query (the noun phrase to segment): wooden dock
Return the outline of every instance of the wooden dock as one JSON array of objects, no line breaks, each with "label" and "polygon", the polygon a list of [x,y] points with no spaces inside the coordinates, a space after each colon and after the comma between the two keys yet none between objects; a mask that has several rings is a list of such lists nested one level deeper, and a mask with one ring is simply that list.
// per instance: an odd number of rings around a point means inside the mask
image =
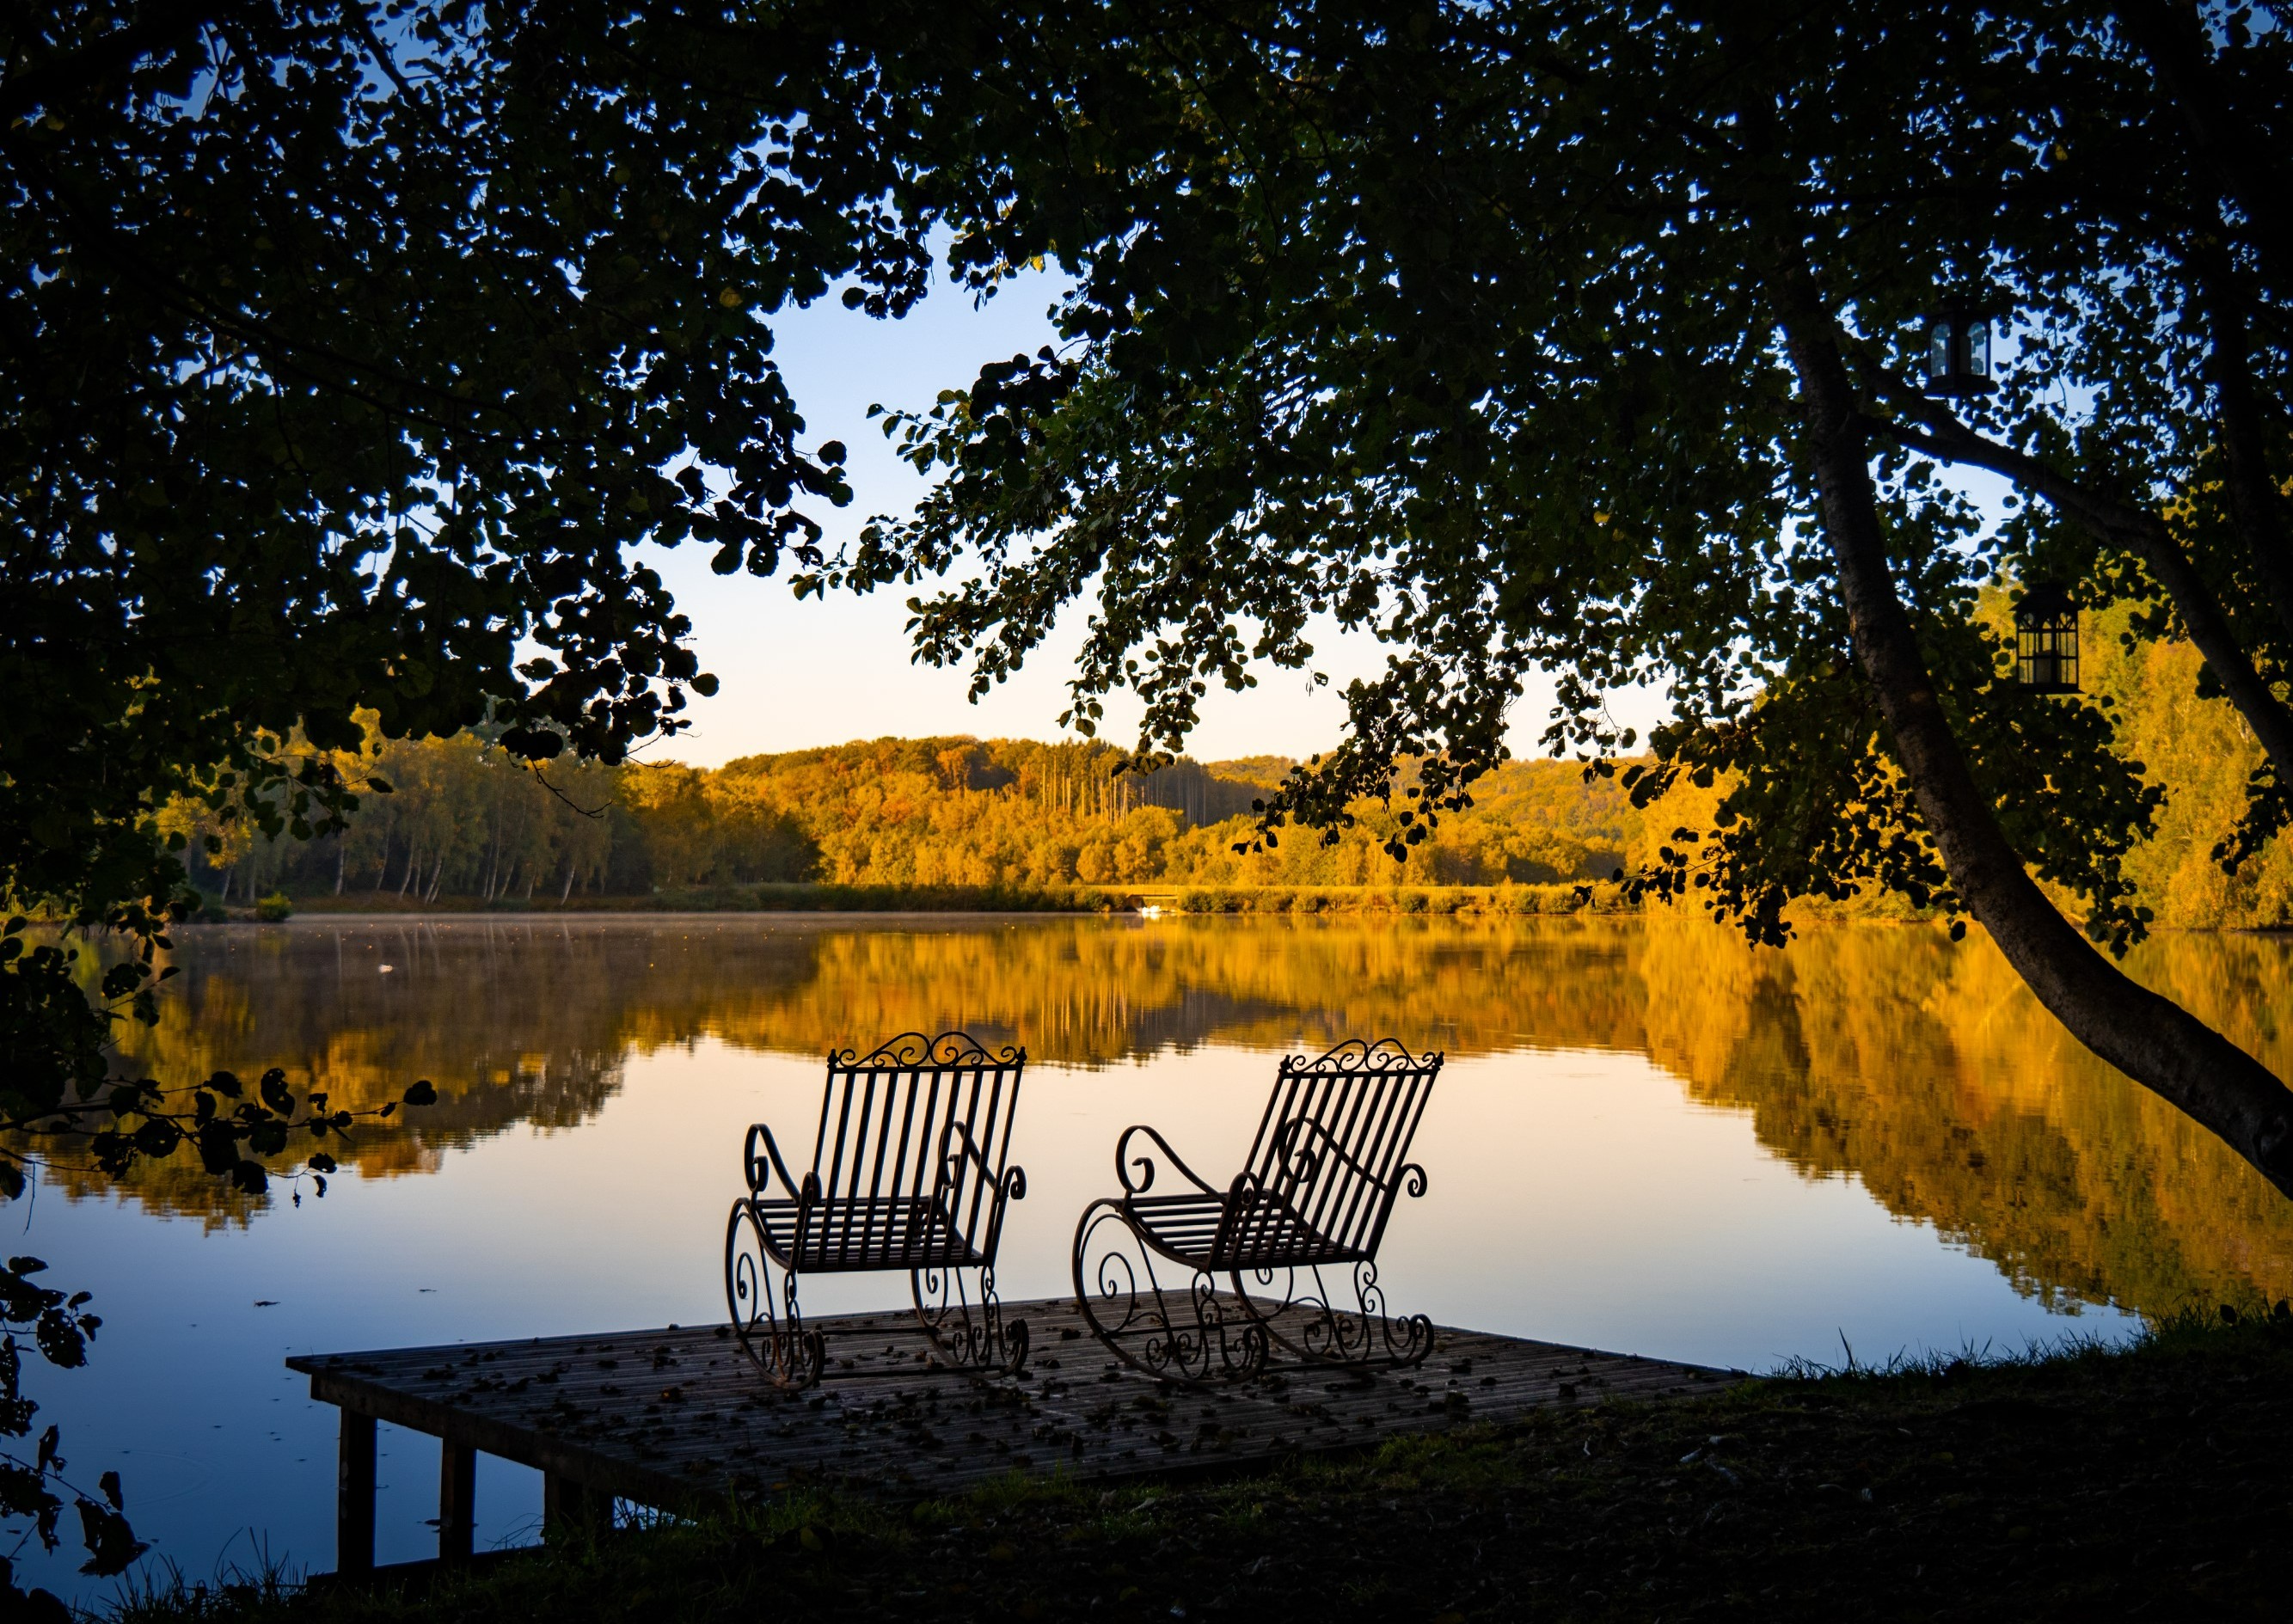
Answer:
[{"label": "wooden dock", "polygon": [[311,1378],[312,1397],[342,1409],[336,1571],[347,1576],[373,1569],[377,1421],[441,1437],[440,1558],[452,1562],[472,1554],[474,1458],[481,1450],[544,1472],[546,1521],[601,1516],[615,1498],[670,1511],[692,1511],[805,1484],[907,1499],[947,1495],[1013,1471],[1102,1481],[1223,1469],[1608,1399],[1655,1400],[1710,1391],[1738,1373],[1460,1329],[1438,1329],[1433,1355],[1420,1369],[1360,1379],[1341,1371],[1291,1367],[1236,1388],[1195,1389],[1159,1382],[1120,1366],[1087,1332],[1069,1299],[1009,1304],[1030,1324],[1034,1350],[1025,1377],[979,1382],[931,1369],[926,1338],[911,1314],[892,1312],[823,1320],[831,1365],[820,1387],[789,1394],[762,1378],[723,1326],[316,1355],[286,1361]]}]

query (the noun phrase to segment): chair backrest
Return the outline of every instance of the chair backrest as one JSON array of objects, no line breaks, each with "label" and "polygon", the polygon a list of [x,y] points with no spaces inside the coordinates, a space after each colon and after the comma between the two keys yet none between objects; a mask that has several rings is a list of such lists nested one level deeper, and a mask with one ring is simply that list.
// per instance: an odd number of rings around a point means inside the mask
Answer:
[{"label": "chair backrest", "polygon": [[1369,1043],[1356,1038],[1317,1057],[1284,1056],[1245,1168],[1259,1187],[1286,1200],[1310,1229],[1338,1250],[1373,1257],[1403,1177],[1414,1176],[1422,1194],[1423,1173],[1406,1164],[1408,1151],[1445,1056],[1436,1052],[1418,1058],[1390,1038]]},{"label": "chair backrest", "polygon": [[1026,1055],[1016,1046],[992,1052],[963,1032],[952,1030],[935,1037],[903,1033],[859,1058],[854,1050],[831,1051],[813,1168],[823,1205],[809,1227],[809,1243],[822,1255],[855,1263],[889,1246],[895,1264],[903,1237],[887,1229],[886,1216],[900,1203],[938,1197],[946,1218],[967,1248],[993,1262],[1011,1127]]}]

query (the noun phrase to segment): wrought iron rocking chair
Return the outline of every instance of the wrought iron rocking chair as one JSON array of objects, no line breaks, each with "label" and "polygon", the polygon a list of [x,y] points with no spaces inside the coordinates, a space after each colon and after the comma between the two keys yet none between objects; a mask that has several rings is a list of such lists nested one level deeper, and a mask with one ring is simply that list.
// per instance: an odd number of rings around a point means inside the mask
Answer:
[{"label": "wrought iron rocking chair", "polygon": [[[1098,1339],[1129,1364],[1153,1376],[1191,1382],[1245,1380],[1264,1371],[1276,1344],[1302,1361],[1363,1370],[1417,1365],[1432,1351],[1432,1327],[1426,1316],[1388,1317],[1375,1258],[1398,1195],[1423,1196],[1427,1174],[1406,1159],[1444,1056],[1414,1057],[1397,1042],[1349,1040],[1316,1059],[1285,1055],[1244,1168],[1222,1192],[1195,1175],[1152,1127],[1132,1126],[1118,1140],[1115,1168],[1125,1194],[1092,1202],[1079,1221],[1072,1259],[1078,1306]],[[1131,1149],[1143,1134],[1192,1190],[1153,1195],[1155,1160]],[[1323,1268],[1349,1269],[1352,1303],[1334,1300]],[[1155,1265],[1159,1257],[1185,1278],[1166,1283]],[[1218,1291],[1217,1276],[1227,1276],[1232,1293]]]},{"label": "wrought iron rocking chair", "polygon": [[[766,1124],[749,1128],[742,1159],[749,1193],[733,1204],[726,1237],[726,1289],[733,1330],[751,1359],[777,1384],[798,1388],[819,1381],[827,1362],[824,1338],[803,1321],[797,1286],[800,1274],[904,1270],[910,1273],[915,1312],[944,1362],[965,1372],[1017,1371],[1025,1362],[1029,1334],[1025,1321],[1003,1321],[993,1270],[1007,1204],[1025,1195],[1025,1174],[1005,1163],[1025,1056],[1017,1046],[990,1053],[965,1033],[951,1031],[934,1038],[905,1033],[858,1059],[852,1049],[831,1052],[812,1170],[793,1178]],[[976,1303],[964,1290],[963,1274],[977,1271]],[[768,1194],[775,1178],[785,1195]]]}]

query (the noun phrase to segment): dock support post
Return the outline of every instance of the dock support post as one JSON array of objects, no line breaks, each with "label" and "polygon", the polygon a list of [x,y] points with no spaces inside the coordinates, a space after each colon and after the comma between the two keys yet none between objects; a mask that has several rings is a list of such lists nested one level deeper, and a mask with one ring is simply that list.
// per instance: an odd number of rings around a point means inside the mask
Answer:
[{"label": "dock support post", "polygon": [[610,1514],[611,1499],[600,1496],[576,1481],[555,1472],[544,1472],[544,1531],[555,1530],[566,1533],[592,1531]]},{"label": "dock support post", "polygon": [[438,1531],[440,1561],[446,1562],[465,1561],[473,1555],[474,1539],[474,1474],[476,1450],[448,1436],[442,1439]]},{"label": "dock support post", "polygon": [[340,1411],[338,1467],[336,1572],[344,1574],[369,1572],[374,1568],[377,1459],[377,1418],[344,1407]]}]

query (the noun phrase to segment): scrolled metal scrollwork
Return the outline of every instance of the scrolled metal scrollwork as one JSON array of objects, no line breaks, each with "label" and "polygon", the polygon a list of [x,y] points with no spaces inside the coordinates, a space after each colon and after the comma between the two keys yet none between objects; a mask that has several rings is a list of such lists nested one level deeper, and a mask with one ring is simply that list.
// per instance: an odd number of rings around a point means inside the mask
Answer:
[{"label": "scrolled metal scrollwork", "polygon": [[783,1387],[804,1387],[818,1381],[825,1363],[824,1340],[804,1323],[798,1299],[796,1277],[774,1259],[762,1219],[750,1201],[735,1201],[728,1221],[725,1254],[726,1297],[733,1312],[733,1329],[743,1351],[767,1378]]},{"label": "scrolled metal scrollwork", "polygon": [[1444,1057],[1436,1052],[1415,1057],[1398,1041],[1390,1038],[1373,1040],[1347,1039],[1316,1058],[1292,1054],[1283,1062],[1292,1075],[1382,1073],[1390,1071],[1417,1070],[1439,1063]]},{"label": "scrolled metal scrollwork", "polygon": [[963,1289],[965,1270],[951,1266],[928,1266],[911,1271],[912,1293],[917,1316],[944,1361],[955,1369],[983,1373],[1016,1373],[1025,1367],[1031,1342],[1027,1321],[1004,1318],[992,1266],[977,1269],[977,1301]]},{"label": "scrolled metal scrollwork", "polygon": [[1276,1342],[1306,1362],[1363,1370],[1378,1368],[1407,1368],[1422,1363],[1432,1351],[1434,1337],[1430,1318],[1422,1313],[1397,1318],[1388,1313],[1375,1262],[1359,1259],[1349,1266],[1350,1305],[1330,1290],[1319,1265],[1308,1265],[1303,1273],[1311,1281],[1311,1289],[1300,1289],[1300,1270],[1281,1271],[1285,1286],[1278,1297],[1269,1290],[1276,1271],[1253,1271],[1256,1291],[1245,1286],[1239,1273],[1232,1277],[1236,1293]]},{"label": "scrolled metal scrollwork", "polygon": [[962,1030],[952,1030],[931,1037],[920,1031],[903,1033],[887,1040],[863,1057],[854,1049],[831,1050],[827,1060],[831,1068],[855,1070],[896,1070],[964,1066],[1011,1067],[1024,1062],[1024,1050],[1013,1045],[993,1050]]},{"label": "scrolled metal scrollwork", "polygon": [[1131,1195],[1144,1194],[1153,1188],[1157,1176],[1156,1164],[1152,1157],[1134,1153],[1130,1148],[1135,1136],[1143,1135],[1149,1139],[1177,1174],[1206,1195],[1219,1192],[1187,1165],[1156,1129],[1146,1125],[1133,1125],[1119,1137],[1115,1151],[1115,1170],[1122,1188]]},{"label": "scrolled metal scrollwork", "polygon": [[[1417,1364],[1432,1352],[1433,1329],[1425,1315],[1398,1318],[1389,1313],[1373,1260],[1398,1197],[1422,1197],[1430,1184],[1423,1167],[1405,1159],[1444,1057],[1414,1055],[1398,1041],[1347,1039],[1318,1057],[1284,1056],[1244,1167],[1222,1191],[1189,1168],[1158,1131],[1141,1124],[1124,1131],[1114,1150],[1122,1195],[1088,1207],[1077,1228],[1074,1264],[1078,1304],[1098,1338],[1127,1362],[1152,1375],[1192,1382],[1235,1378],[1263,1369],[1274,1342],[1306,1363],[1355,1369]],[[1151,1194],[1166,1166],[1190,1188]],[[1351,1273],[1333,1291],[1325,1273],[1342,1268]]]},{"label": "scrolled metal scrollwork", "polygon": [[1073,1258],[1077,1305],[1099,1341],[1126,1363],[1151,1377],[1194,1383],[1241,1381],[1255,1377],[1265,1369],[1270,1345],[1265,1329],[1247,1308],[1218,1293],[1209,1273],[1172,1265],[1187,1281],[1165,1285],[1155,1266],[1155,1255],[1119,1203],[1101,1200],[1086,1209],[1078,1227]]}]

